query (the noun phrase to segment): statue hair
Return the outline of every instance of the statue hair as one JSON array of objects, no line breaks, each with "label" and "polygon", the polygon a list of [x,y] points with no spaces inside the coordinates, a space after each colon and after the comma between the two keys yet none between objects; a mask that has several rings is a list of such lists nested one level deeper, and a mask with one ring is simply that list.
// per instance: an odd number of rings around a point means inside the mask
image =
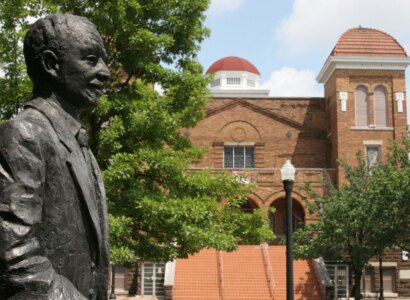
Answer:
[{"label": "statue hair", "polygon": [[66,51],[70,46],[70,36],[73,31],[70,27],[74,24],[83,23],[96,29],[95,25],[86,18],[74,15],[60,14],[52,14],[38,20],[33,24],[30,27],[24,39],[24,55],[28,74],[32,81],[35,89],[39,84],[40,86],[42,80],[47,80],[43,73],[43,68],[41,65],[41,53],[44,51],[49,50],[53,51],[58,58],[64,57]]}]

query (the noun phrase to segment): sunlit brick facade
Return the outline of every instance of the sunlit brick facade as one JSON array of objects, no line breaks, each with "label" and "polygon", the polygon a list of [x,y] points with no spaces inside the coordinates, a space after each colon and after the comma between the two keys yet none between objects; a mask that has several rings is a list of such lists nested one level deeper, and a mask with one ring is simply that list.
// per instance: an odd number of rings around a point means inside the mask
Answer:
[{"label": "sunlit brick facade", "polygon": [[[208,72],[215,75],[209,87],[213,98],[205,109],[206,117],[193,128],[186,129],[182,134],[189,137],[194,144],[209,149],[202,162],[192,167],[192,171],[203,168],[211,168],[215,171],[231,172],[245,176],[244,184],[252,183],[256,186],[248,196],[248,203],[243,206],[244,211],[260,208],[266,210],[273,206],[277,211],[269,216],[272,229],[278,238],[273,244],[277,244],[284,235],[284,193],[279,170],[288,158],[297,169],[293,197],[294,229],[303,222],[314,222],[316,217],[308,214],[306,204],[309,200],[303,188],[304,183],[310,183],[317,192],[323,194],[325,190],[325,183],[330,181],[337,186],[343,184],[343,173],[336,161],[343,160],[351,164],[356,163],[356,153],[360,150],[370,166],[383,160],[391,140],[396,140],[407,134],[405,70],[410,61],[402,46],[392,36],[377,30],[358,27],[348,30],[341,37],[326,61],[317,78],[318,82],[324,85],[324,97],[281,97],[269,96],[269,91],[259,88],[260,74],[256,67],[247,60],[237,57],[222,58],[209,67]],[[410,263],[404,249],[395,249],[386,254],[384,261],[385,298],[410,299]],[[195,274],[189,271],[189,264],[179,262],[188,270],[184,273],[174,271],[178,266],[178,259],[172,267],[168,266],[165,271],[173,280],[165,284],[166,295],[164,299],[190,299],[186,291],[195,290],[192,286],[184,286],[181,282],[188,282]],[[334,276],[337,294],[342,297],[351,291],[352,280],[348,265],[336,261],[328,263],[328,271]],[[362,289],[364,297],[373,298],[377,296],[380,283],[377,263],[372,262],[364,272]],[[142,294],[143,285],[142,266],[139,262],[135,278],[139,279],[136,285],[138,294]],[[219,296],[204,299],[232,299],[219,288],[212,293]],[[191,261],[193,271],[201,263],[198,257]],[[212,289],[204,276],[203,291]],[[304,292],[300,299],[316,299]],[[271,298],[276,291],[271,290]]]},{"label": "sunlit brick facade", "polygon": [[[261,90],[252,96],[253,90],[244,81],[260,72],[248,61],[239,62],[237,57],[222,58],[207,70],[214,73],[214,81],[210,88],[215,97],[205,110],[207,116],[195,128],[189,129],[189,137],[195,144],[207,147],[208,152],[202,163],[192,168],[210,167],[216,170],[245,174],[256,186],[248,197],[248,203],[243,210],[276,207],[276,213],[270,216],[272,230],[281,238],[284,234],[284,193],[279,171],[287,158],[291,160],[297,170],[293,195],[293,218],[296,227],[302,222],[312,222],[316,218],[307,213],[305,205],[308,200],[302,186],[309,181],[319,194],[324,192],[324,182],[330,181],[337,185],[343,184],[343,172],[336,162],[340,159],[352,164],[356,164],[356,155],[359,150],[371,165],[383,161],[391,140],[399,139],[407,133],[405,70],[410,61],[401,45],[389,35],[378,30],[363,28],[354,28],[345,32],[333,50],[317,78],[319,82],[324,84],[324,97],[317,98],[307,97],[288,98],[269,96]],[[401,248],[386,255],[385,268],[385,296],[410,297],[410,265],[402,255]],[[364,277],[363,291],[369,298],[377,293],[379,285],[378,269],[373,262]],[[240,149],[249,147],[254,149],[247,156]],[[242,159],[252,161],[251,167],[243,165]],[[237,167],[231,164],[236,158],[239,162]],[[237,149],[238,155],[230,153],[232,148]],[[234,81],[237,86],[227,84]]]}]

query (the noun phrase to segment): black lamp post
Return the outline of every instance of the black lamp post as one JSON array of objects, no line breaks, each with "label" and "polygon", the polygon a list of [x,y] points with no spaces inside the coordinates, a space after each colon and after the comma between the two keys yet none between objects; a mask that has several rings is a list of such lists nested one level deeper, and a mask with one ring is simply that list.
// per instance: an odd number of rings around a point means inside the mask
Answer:
[{"label": "black lamp post", "polygon": [[292,212],[292,201],[291,194],[295,177],[295,167],[291,164],[290,160],[287,160],[281,169],[281,177],[284,187],[285,192],[286,210],[286,272],[287,300],[294,300],[293,279],[293,235]]},{"label": "black lamp post", "polygon": [[380,256],[379,259],[379,271],[380,279],[380,283],[379,288],[380,286],[379,296],[378,300],[383,300],[385,299],[384,296],[383,278],[383,271],[382,260],[382,256]]},{"label": "black lamp post", "polygon": [[115,265],[112,261],[111,266],[112,281],[111,284],[112,282],[111,289],[111,293],[109,299],[116,299],[115,288]]}]

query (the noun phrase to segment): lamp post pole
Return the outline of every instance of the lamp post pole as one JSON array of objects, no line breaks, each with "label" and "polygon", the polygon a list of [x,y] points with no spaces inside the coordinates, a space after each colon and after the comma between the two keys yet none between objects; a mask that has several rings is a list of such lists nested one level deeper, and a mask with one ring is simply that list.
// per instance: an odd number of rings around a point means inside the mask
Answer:
[{"label": "lamp post pole", "polygon": [[286,214],[286,288],[287,300],[294,300],[293,275],[293,242],[292,209],[292,199],[291,195],[295,176],[295,170],[294,166],[290,162],[288,159],[285,164],[281,169],[281,175],[284,187],[285,192]]},{"label": "lamp post pole", "polygon": [[111,289],[111,293],[109,299],[116,299],[115,288],[115,265],[112,261],[111,266],[111,272],[112,278],[111,282],[112,280]]}]

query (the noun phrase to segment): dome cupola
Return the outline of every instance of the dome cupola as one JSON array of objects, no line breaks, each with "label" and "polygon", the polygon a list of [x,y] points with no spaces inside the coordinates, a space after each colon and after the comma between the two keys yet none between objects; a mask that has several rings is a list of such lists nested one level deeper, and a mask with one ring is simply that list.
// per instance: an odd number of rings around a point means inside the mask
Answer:
[{"label": "dome cupola", "polygon": [[218,60],[211,65],[206,72],[206,74],[215,73],[221,71],[242,71],[251,73],[256,75],[260,75],[259,71],[257,69],[253,64],[246,60],[242,58],[234,56],[229,56]]},{"label": "dome cupola", "polygon": [[250,62],[242,58],[234,56],[229,56],[218,60],[211,65],[206,72],[206,74],[213,74],[214,78],[210,85],[211,94],[215,96],[249,96],[254,97],[259,95],[264,97],[268,96],[269,92],[268,90],[259,90],[260,80],[260,73],[256,67]]}]

